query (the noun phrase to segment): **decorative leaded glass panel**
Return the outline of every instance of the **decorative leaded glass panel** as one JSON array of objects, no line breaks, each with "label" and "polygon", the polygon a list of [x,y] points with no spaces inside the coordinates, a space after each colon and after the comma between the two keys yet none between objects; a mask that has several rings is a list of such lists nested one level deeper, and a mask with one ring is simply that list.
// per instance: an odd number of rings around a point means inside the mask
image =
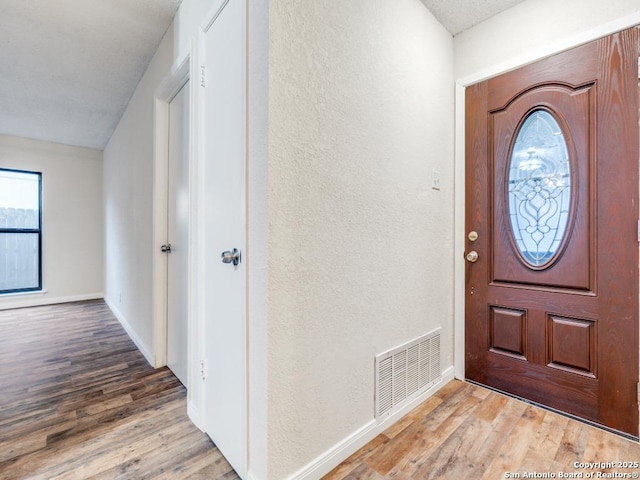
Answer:
[{"label": "decorative leaded glass panel", "polygon": [[518,131],[512,151],[509,167],[508,188],[508,204],[512,235],[523,259],[532,267],[542,267],[549,263],[559,251],[567,230],[571,200],[571,178],[570,165],[566,141],[559,124],[549,111],[538,109],[528,115]]}]

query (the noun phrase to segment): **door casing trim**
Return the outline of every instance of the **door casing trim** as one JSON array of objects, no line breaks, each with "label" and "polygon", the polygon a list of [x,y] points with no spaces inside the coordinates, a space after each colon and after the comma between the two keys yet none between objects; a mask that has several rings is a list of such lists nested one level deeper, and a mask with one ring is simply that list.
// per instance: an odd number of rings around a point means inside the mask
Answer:
[{"label": "door casing trim", "polygon": [[[153,178],[153,258],[152,263],[153,367],[158,368],[167,365],[167,279],[168,272],[167,267],[166,254],[160,252],[160,246],[167,242],[168,188],[168,171],[169,105],[172,99],[188,81],[190,76],[190,56],[189,55],[179,64],[174,66],[171,72],[159,85],[154,95],[154,133]],[[192,160],[190,153],[188,161],[191,166]],[[188,371],[192,370],[190,365]]]}]

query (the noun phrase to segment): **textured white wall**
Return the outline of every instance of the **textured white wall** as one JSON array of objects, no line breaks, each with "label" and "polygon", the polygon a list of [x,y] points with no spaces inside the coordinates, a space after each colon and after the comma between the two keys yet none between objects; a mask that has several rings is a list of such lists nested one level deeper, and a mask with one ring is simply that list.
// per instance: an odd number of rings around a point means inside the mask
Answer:
[{"label": "textured white wall", "polygon": [[121,321],[130,328],[129,332],[148,359],[153,353],[152,309],[153,203],[154,92],[169,71],[173,61],[173,31],[170,27],[137,87],[119,124],[104,151],[105,269],[105,299]]},{"label": "textured white wall", "polygon": [[560,3],[556,0],[528,0],[460,34],[455,37],[455,71],[456,79],[463,79],[470,76],[481,78],[484,72],[489,76],[497,73],[543,57],[627,27],[640,23],[640,3],[636,0],[564,0]]},{"label": "textured white wall", "polygon": [[43,240],[42,261],[44,294],[11,295],[0,297],[0,309],[102,297],[103,287],[103,219],[102,196],[102,152],[98,150],[69,146],[17,137],[0,135],[0,168],[9,168],[42,172],[42,218]]},{"label": "textured white wall", "polygon": [[[271,0],[270,5],[269,81],[268,274],[268,435],[269,479],[283,478],[304,466],[372,420],[374,413],[374,355],[441,326],[443,330],[443,369],[453,362],[453,39],[418,0],[359,0],[345,1]],[[431,189],[432,169],[441,171],[441,191]]]}]

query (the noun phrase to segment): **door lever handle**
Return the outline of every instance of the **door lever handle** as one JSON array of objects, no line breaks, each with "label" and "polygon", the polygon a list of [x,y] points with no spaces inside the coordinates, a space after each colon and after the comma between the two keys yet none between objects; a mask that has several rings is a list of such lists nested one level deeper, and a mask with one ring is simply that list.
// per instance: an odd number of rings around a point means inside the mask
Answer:
[{"label": "door lever handle", "polygon": [[222,252],[221,256],[222,262],[227,264],[232,262],[234,266],[237,266],[241,260],[241,253],[235,248],[231,251],[226,251]]},{"label": "door lever handle", "polygon": [[164,253],[170,253],[171,251],[171,245],[170,243],[161,246],[161,252]]}]

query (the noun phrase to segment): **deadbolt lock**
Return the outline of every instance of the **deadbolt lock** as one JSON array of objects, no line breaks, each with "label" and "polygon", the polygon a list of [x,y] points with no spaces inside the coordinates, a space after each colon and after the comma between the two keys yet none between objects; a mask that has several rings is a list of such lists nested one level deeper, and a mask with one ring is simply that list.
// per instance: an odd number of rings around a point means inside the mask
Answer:
[{"label": "deadbolt lock", "polygon": [[472,231],[468,233],[468,238],[471,242],[475,242],[478,238],[478,234],[476,231]]}]

